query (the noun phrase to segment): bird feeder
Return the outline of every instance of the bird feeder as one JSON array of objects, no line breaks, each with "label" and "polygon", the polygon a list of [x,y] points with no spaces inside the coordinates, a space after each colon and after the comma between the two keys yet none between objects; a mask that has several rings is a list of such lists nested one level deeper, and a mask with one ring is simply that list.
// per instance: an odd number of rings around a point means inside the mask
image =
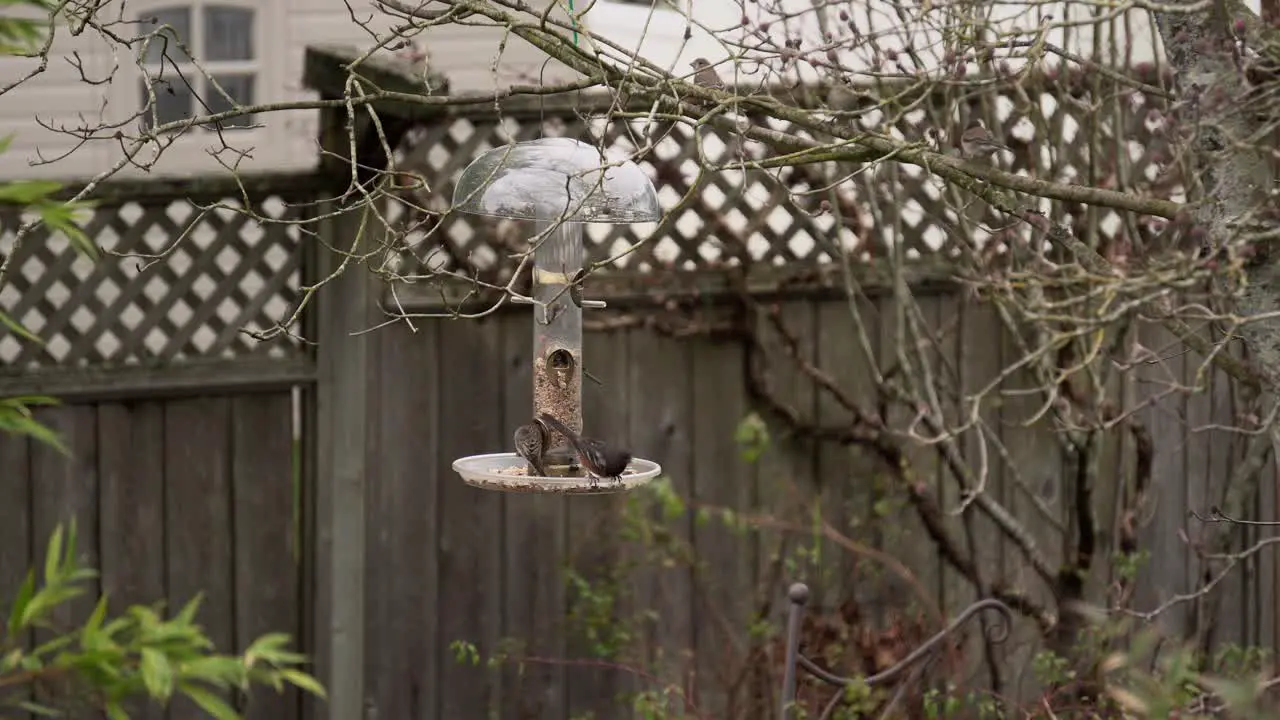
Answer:
[{"label": "bird feeder", "polygon": [[[581,271],[584,267],[583,223],[655,222],[662,217],[654,185],[633,161],[605,157],[596,147],[568,138],[547,138],[497,147],[481,155],[464,170],[454,190],[453,205],[458,211],[481,215],[535,221],[532,281],[529,297],[517,296],[512,301],[532,305],[533,353],[533,416],[548,413],[576,432],[591,436],[590,427],[584,428],[582,409],[582,308],[604,308],[605,302],[583,300]],[[523,458],[513,452],[478,455],[457,459],[452,466],[469,485],[510,492],[597,493],[631,489],[650,481],[662,470],[656,462],[634,458],[618,482],[605,479],[595,482],[578,464],[566,438],[550,430],[544,459],[546,476],[535,476]]]}]

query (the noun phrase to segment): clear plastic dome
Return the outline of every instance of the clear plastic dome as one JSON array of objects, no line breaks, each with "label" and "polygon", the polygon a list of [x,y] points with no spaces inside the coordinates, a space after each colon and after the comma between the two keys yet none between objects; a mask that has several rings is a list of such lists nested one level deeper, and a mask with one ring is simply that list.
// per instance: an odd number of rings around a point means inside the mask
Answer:
[{"label": "clear plastic dome", "polygon": [[545,220],[561,218],[573,222],[626,223],[658,221],[662,214],[654,185],[633,161],[602,154],[596,147],[570,138],[545,138],[494,148],[473,161],[463,172],[454,190],[453,203],[458,210],[474,214],[520,219]]}]

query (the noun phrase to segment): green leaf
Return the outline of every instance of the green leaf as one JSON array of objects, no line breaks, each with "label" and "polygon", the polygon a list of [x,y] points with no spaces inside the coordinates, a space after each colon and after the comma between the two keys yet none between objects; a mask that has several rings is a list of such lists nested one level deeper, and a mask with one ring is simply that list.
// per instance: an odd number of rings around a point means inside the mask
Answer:
[{"label": "green leaf", "polygon": [[39,704],[27,701],[18,702],[18,707],[32,714],[45,717],[61,718],[62,714],[52,709]]},{"label": "green leaf", "polygon": [[182,692],[217,720],[240,720],[240,716],[223,700],[211,692],[200,687],[183,684]]},{"label": "green leaf", "polygon": [[130,720],[128,713],[124,711],[117,701],[108,701],[104,708],[106,712],[108,720]]},{"label": "green leaf", "polygon": [[0,324],[2,324],[12,332],[26,340],[37,344],[43,346],[44,342],[40,337],[33,333],[6,312],[0,311]]},{"label": "green leaf", "polygon": [[188,602],[176,616],[172,619],[172,623],[183,627],[192,625],[196,614],[202,601],[203,593],[197,593]]},{"label": "green leaf", "polygon": [[90,617],[86,622],[81,633],[81,644],[82,648],[88,649],[94,642],[101,631],[107,610],[107,604],[108,598],[105,593],[100,599]]},{"label": "green leaf", "polygon": [[180,671],[183,680],[197,680],[221,687],[228,687],[232,685],[242,685],[246,674],[245,666],[239,659],[222,655],[209,655],[192,660],[183,664]]},{"label": "green leaf", "polygon": [[311,693],[321,699],[327,699],[326,693],[323,687],[315,678],[304,672],[292,669],[283,669],[279,671],[281,676],[288,682],[306,691]]},{"label": "green leaf", "polygon": [[10,133],[7,135],[0,137],[0,153],[7,151],[14,138],[16,137],[16,133]]},{"label": "green leaf", "polygon": [[15,598],[8,622],[8,633],[10,637],[17,636],[25,626],[23,620],[28,606],[35,592],[35,579],[34,570],[29,570]]},{"label": "green leaf", "polygon": [[44,580],[46,585],[53,585],[57,583],[58,567],[58,562],[62,553],[63,541],[63,526],[58,523],[52,534],[48,544],[45,561]]},{"label": "green leaf", "polygon": [[0,430],[12,433],[26,435],[52,448],[64,456],[70,456],[70,452],[58,434],[30,416],[30,411],[25,408],[16,409],[11,406],[2,406],[0,410]]},{"label": "green leaf", "polygon": [[44,180],[32,180],[28,181],[14,181],[0,185],[0,203],[8,203],[25,206],[32,205],[47,198],[62,189],[63,185],[57,182]]},{"label": "green leaf", "polygon": [[168,659],[164,654],[152,648],[143,648],[141,654],[140,671],[145,685],[150,696],[156,700],[166,701],[173,695],[175,680],[175,674],[173,668]]}]

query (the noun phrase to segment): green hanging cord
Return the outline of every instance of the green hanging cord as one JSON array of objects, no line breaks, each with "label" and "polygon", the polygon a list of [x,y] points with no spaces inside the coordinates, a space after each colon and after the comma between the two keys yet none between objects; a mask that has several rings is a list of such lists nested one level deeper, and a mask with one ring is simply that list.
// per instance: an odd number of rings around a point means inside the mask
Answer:
[{"label": "green hanging cord", "polygon": [[568,0],[568,8],[570,13],[570,17],[573,29],[573,39],[576,48],[579,44],[577,25],[574,13],[574,7],[573,0]]}]

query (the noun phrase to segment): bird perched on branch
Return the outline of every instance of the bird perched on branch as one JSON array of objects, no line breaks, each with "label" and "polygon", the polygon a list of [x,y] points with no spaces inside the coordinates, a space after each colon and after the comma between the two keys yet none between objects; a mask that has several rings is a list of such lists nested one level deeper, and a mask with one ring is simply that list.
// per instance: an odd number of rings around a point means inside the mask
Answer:
[{"label": "bird perched on branch", "polygon": [[986,128],[981,120],[975,119],[961,135],[961,149],[964,157],[971,158],[988,157],[1000,150],[1010,150],[1008,147],[997,142],[991,132]]},{"label": "bird perched on branch", "polygon": [[694,83],[705,87],[722,90],[726,89],[726,85],[710,62],[704,58],[698,57],[689,64],[694,68],[695,72],[693,78]]},{"label": "bird perched on branch", "polygon": [[527,461],[538,477],[546,477],[544,458],[547,442],[547,434],[545,425],[536,418],[533,422],[523,425],[516,429],[513,438],[516,453]]},{"label": "bird perched on branch", "polygon": [[596,486],[596,478],[609,478],[620,484],[621,478],[632,458],[631,453],[625,450],[612,448],[600,440],[584,437],[576,433],[566,425],[547,413],[541,413],[538,417],[539,421],[549,428],[564,435],[573,447],[583,468],[593,476],[592,486]]}]

